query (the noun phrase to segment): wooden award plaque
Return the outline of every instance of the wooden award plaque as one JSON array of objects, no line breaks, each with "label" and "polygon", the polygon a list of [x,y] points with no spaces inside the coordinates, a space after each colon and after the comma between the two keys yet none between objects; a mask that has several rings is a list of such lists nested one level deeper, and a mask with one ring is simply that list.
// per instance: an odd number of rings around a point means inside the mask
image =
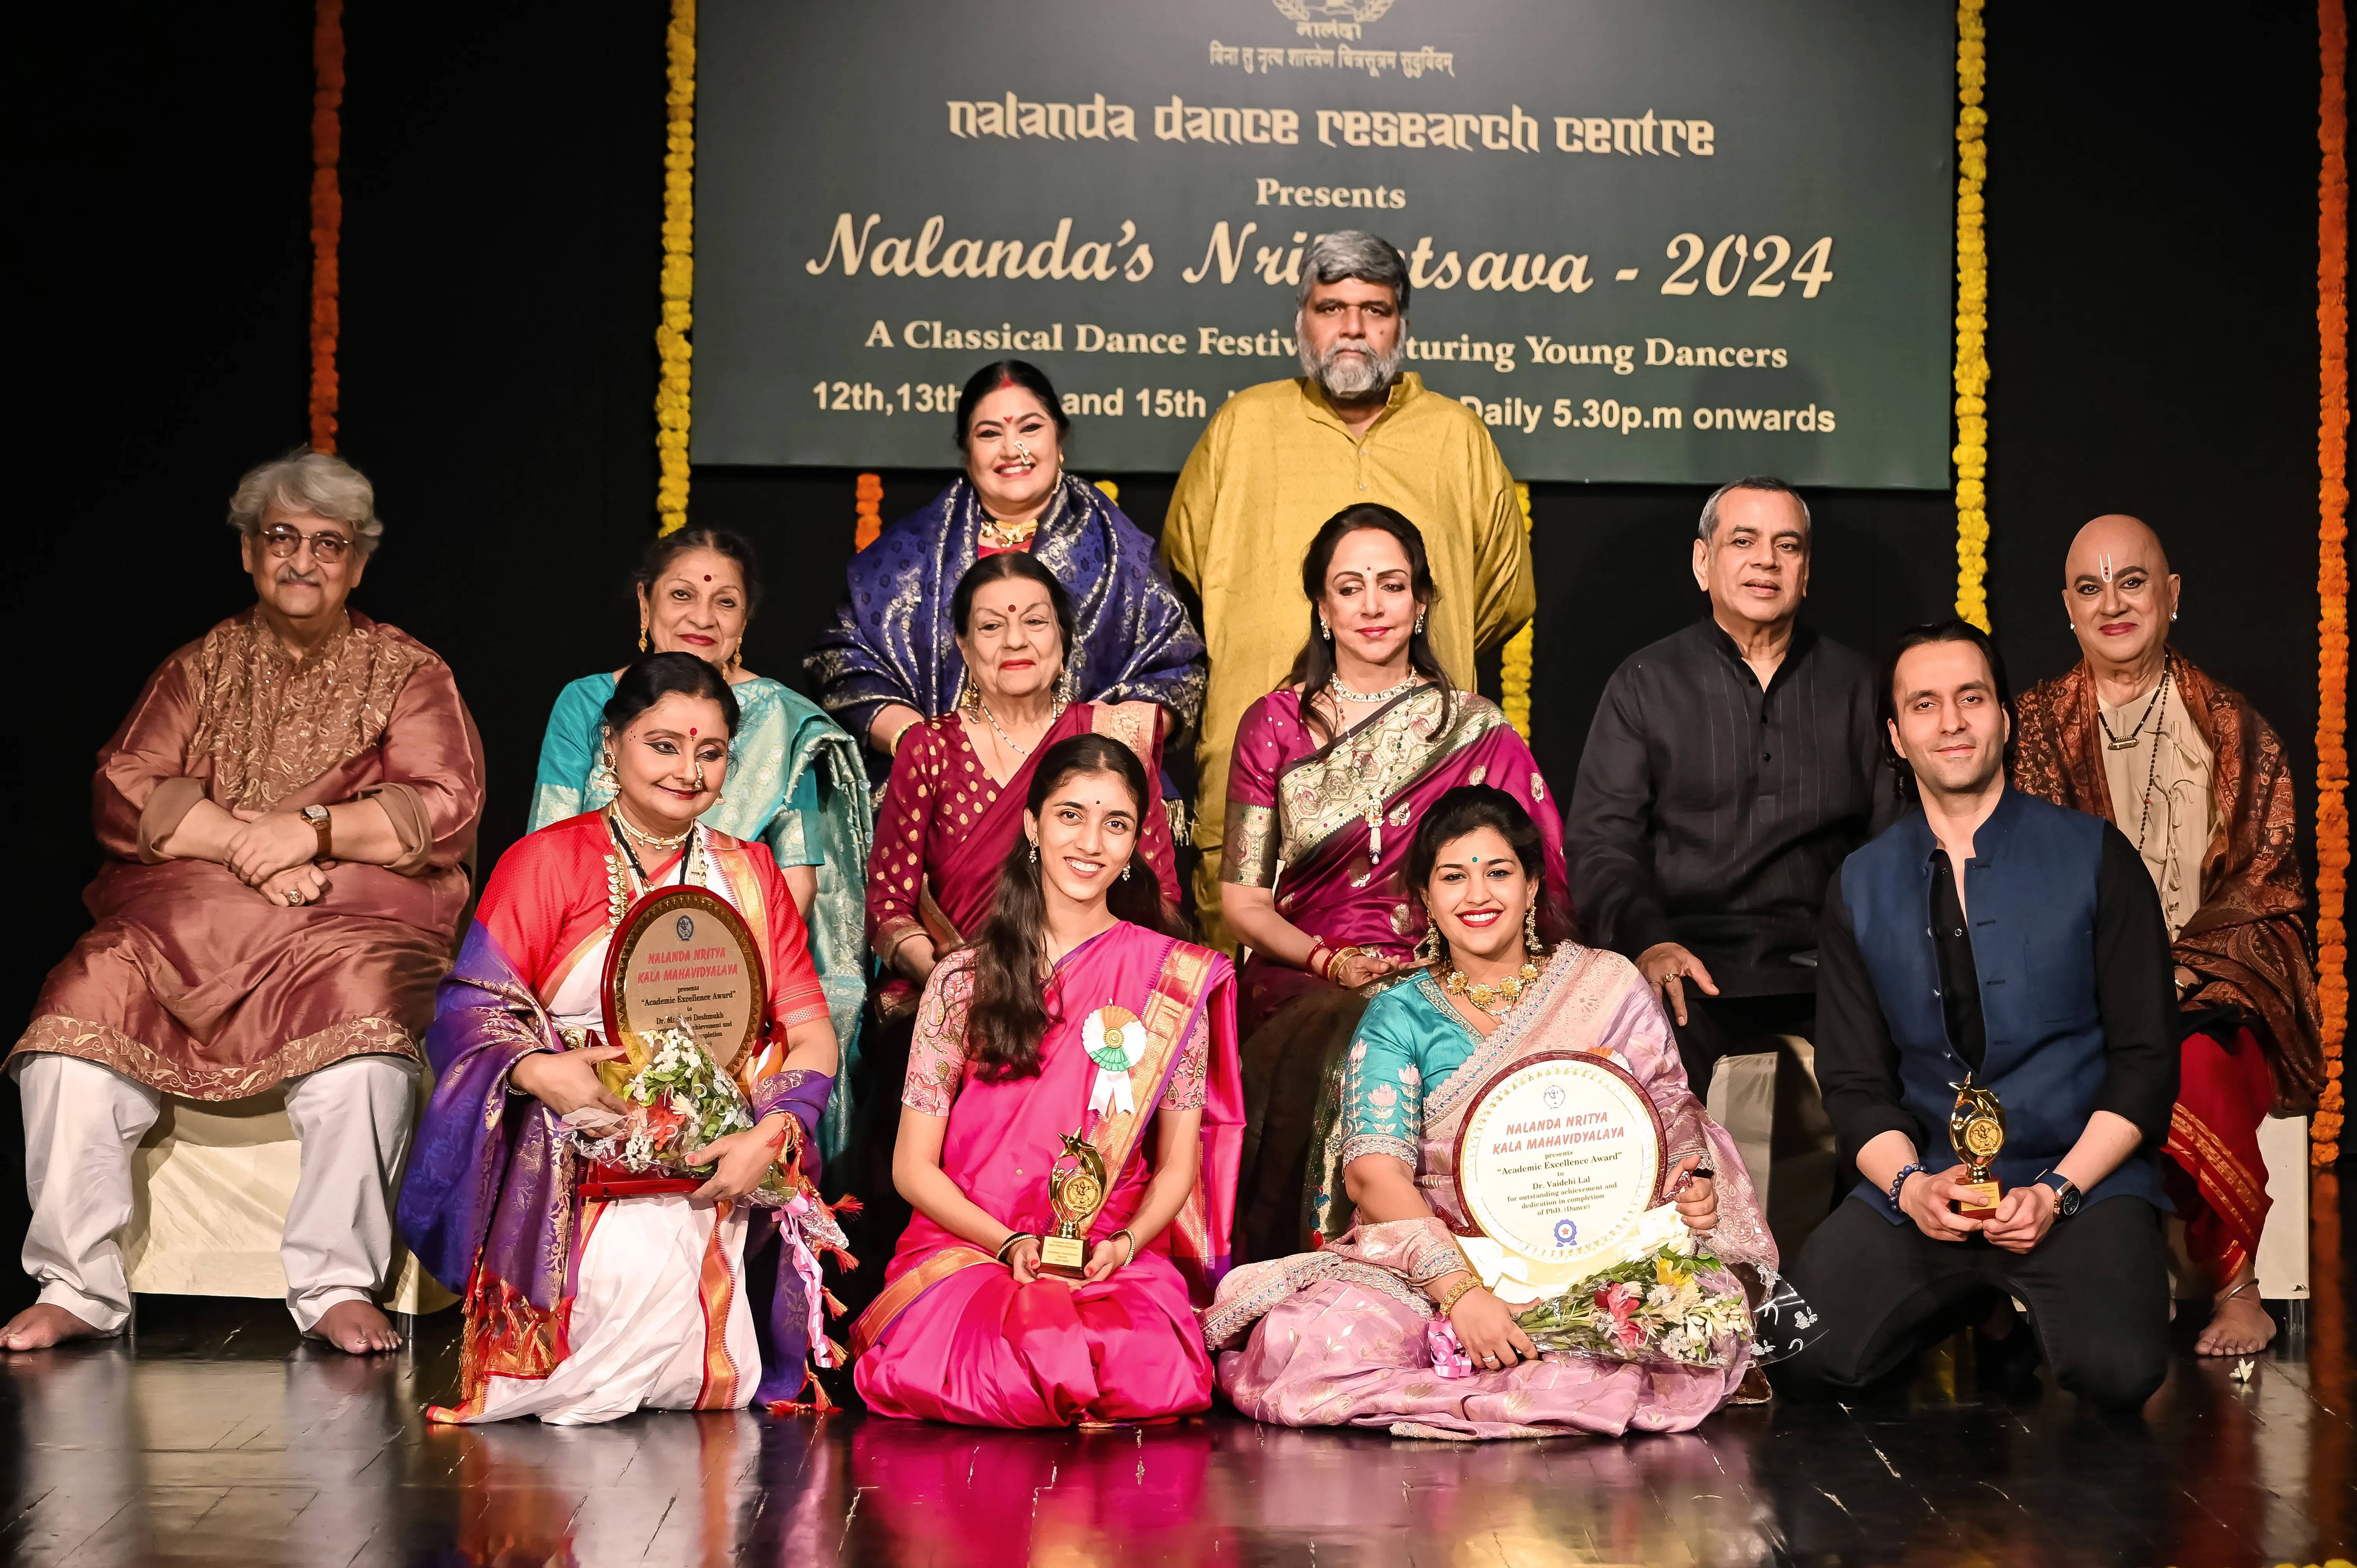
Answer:
[{"label": "wooden award plaque", "polygon": [[1614,1261],[1637,1235],[1641,1219],[1655,1206],[1666,1159],[1663,1131],[1657,1110],[1633,1076],[1606,1057],[1562,1050],[1524,1058],[1491,1077],[1477,1092],[1460,1127],[1454,1159],[1461,1208],[1477,1231],[1523,1261],[1530,1285],[1544,1294],[1558,1291]]},{"label": "wooden award plaque", "polygon": [[737,909],[700,886],[662,887],[644,895],[629,909],[609,943],[601,986],[608,1044],[624,1047],[633,1072],[651,1057],[642,1034],[661,1027],[684,1027],[726,1072],[759,1039],[766,1011],[766,976],[761,951]]}]

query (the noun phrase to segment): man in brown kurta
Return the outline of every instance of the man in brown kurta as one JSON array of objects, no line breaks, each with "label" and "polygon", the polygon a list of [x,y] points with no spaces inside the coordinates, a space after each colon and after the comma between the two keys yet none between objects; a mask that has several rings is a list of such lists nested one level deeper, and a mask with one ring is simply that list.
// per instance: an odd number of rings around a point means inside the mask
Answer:
[{"label": "man in brown kurta", "polygon": [[23,1262],[40,1284],[39,1303],[0,1331],[0,1348],[23,1349],[122,1328],[131,1299],[116,1234],[132,1216],[131,1152],[159,1114],[163,1094],[221,1102],[281,1089],[304,1152],[282,1244],[290,1310],[301,1330],[356,1352],[398,1343],[371,1298],[385,1283],[393,1243],[387,1202],[408,1142],[414,1065],[469,886],[467,867],[483,802],[481,745],[446,663],[412,638],[345,607],[381,532],[367,481],[338,458],[307,453],[257,468],[242,481],[230,514],[260,601],[167,659],[102,754],[93,785],[95,828],[109,858],[84,896],[96,924],[50,973],[8,1064],[22,1090],[33,1217]]},{"label": "man in brown kurta", "polygon": [[2256,1300],[2255,1251],[2270,1203],[2256,1134],[2263,1117],[2312,1112],[2324,1082],[2320,1019],[2307,943],[2293,779],[2278,736],[2242,694],[2214,681],[2169,643],[2181,586],[2155,532],[2138,519],[2117,514],[2096,518],[2079,532],[2066,559],[2063,597],[2084,657],[2071,671],[2036,685],[2019,699],[2015,785],[2026,792],[2110,820],[2135,843],[2163,900],[2183,1018],[2179,1092],[2165,1148],[2164,1180],[2184,1226],[2188,1257],[2215,1293],[2215,1313],[2196,1345],[2202,1355],[2254,1354],[2274,1336],[2274,1325]]}]

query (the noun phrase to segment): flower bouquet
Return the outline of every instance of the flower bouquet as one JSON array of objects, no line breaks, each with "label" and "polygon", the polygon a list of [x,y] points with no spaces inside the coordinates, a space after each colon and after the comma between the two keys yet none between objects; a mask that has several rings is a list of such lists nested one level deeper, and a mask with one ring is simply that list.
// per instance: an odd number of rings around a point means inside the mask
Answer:
[{"label": "flower bouquet", "polygon": [[1672,1238],[1643,1255],[1614,1263],[1584,1279],[1566,1293],[1540,1302],[1517,1316],[1517,1324],[1540,1351],[1577,1351],[1617,1360],[1712,1368],[1727,1368],[1752,1331],[1752,1315],[1742,1289],[1717,1257],[1686,1238]]},{"label": "flower bouquet", "polygon": [[[595,1165],[586,1186],[593,1197],[694,1191],[716,1167],[710,1163],[693,1165],[688,1158],[717,1139],[755,1126],[751,1106],[738,1087],[690,1032],[672,1026],[647,1032],[626,1045],[629,1056],[598,1064],[597,1071],[606,1087],[630,1108],[623,1117],[596,1107],[583,1107],[564,1117],[576,1151]],[[766,1208],[789,1204],[799,1189],[791,1176],[799,1123],[788,1119],[787,1144],[778,1161],[745,1201]]]}]

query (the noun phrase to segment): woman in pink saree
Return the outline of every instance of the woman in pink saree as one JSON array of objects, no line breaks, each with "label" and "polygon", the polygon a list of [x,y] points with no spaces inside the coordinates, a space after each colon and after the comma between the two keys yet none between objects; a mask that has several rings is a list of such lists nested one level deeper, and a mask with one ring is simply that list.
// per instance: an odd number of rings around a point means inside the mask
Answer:
[{"label": "woman in pink saree", "polygon": [[[1212,1373],[1195,1316],[1226,1271],[1241,1119],[1232,971],[1224,957],[1163,932],[1164,901],[1140,846],[1139,822],[1159,807],[1136,754],[1104,736],[1078,736],[1044,749],[1025,798],[1024,839],[1002,865],[994,907],[972,942],[934,966],[920,1005],[893,1165],[896,1187],[917,1210],[887,1272],[887,1284],[853,1330],[856,1385],[872,1412],[981,1426],[1044,1427],[1161,1421],[1208,1408]],[[1086,1148],[1103,1163],[1103,1206],[1083,1219],[1084,1265],[1075,1276],[1043,1270],[1043,1238],[1056,1227],[1049,1183],[1060,1160],[1077,1167]]]},{"label": "woman in pink saree", "polygon": [[[1736,1394],[1749,1363],[1746,1338],[1721,1365],[1641,1363],[1580,1352],[1537,1353],[1505,1300],[1505,1275],[1476,1269],[1479,1245],[1455,1185],[1455,1140],[1479,1088],[1528,1056],[1570,1050],[1600,1055],[1633,1075],[1661,1116],[1666,1152],[1661,1194],[1725,1266],[1746,1265],[1766,1285],[1778,1258],[1733,1142],[1690,1092],[1666,1016],[1636,970],[1620,955],[1564,941],[1542,950],[1544,838],[1519,803],[1500,790],[1475,787],[1449,791],[1419,826],[1409,869],[1443,955],[1368,1006],[1348,1056],[1342,1160],[1357,1224],[1319,1251],[1244,1266],[1228,1276],[1206,1321],[1222,1390],[1244,1414],[1285,1425],[1372,1424],[1405,1435],[1466,1438],[1689,1430]],[[1437,1371],[1426,1329],[1444,1317],[1464,1349],[1464,1376]],[[1702,1269],[1709,1287],[1731,1294],[1738,1282]]]},{"label": "woman in pink saree", "polygon": [[1247,1132],[1240,1191],[1239,1257],[1254,1260],[1288,1254],[1348,1228],[1348,1203],[1340,1201],[1337,1121],[1343,1054],[1369,996],[1413,961],[1424,923],[1398,871],[1423,812],[1448,789],[1484,782],[1512,796],[1537,826],[1544,846],[1544,881],[1559,902],[1566,887],[1558,816],[1534,756],[1495,704],[1455,687],[1431,650],[1423,625],[1437,594],[1420,531],[1392,508],[1366,504],[1341,510],[1320,529],[1303,561],[1302,585],[1312,607],[1308,639],[1288,683],[1254,703],[1240,723],[1231,767],[1222,904],[1224,918],[1250,948],[1240,974]]}]

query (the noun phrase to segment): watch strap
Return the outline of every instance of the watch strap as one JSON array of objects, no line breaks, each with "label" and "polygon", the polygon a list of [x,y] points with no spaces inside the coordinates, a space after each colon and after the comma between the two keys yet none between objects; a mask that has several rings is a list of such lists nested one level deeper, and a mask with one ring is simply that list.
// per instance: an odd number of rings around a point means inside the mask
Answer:
[{"label": "watch strap", "polygon": [[313,805],[303,809],[302,814],[314,829],[317,843],[317,860],[332,859],[332,815],[324,805]]}]

